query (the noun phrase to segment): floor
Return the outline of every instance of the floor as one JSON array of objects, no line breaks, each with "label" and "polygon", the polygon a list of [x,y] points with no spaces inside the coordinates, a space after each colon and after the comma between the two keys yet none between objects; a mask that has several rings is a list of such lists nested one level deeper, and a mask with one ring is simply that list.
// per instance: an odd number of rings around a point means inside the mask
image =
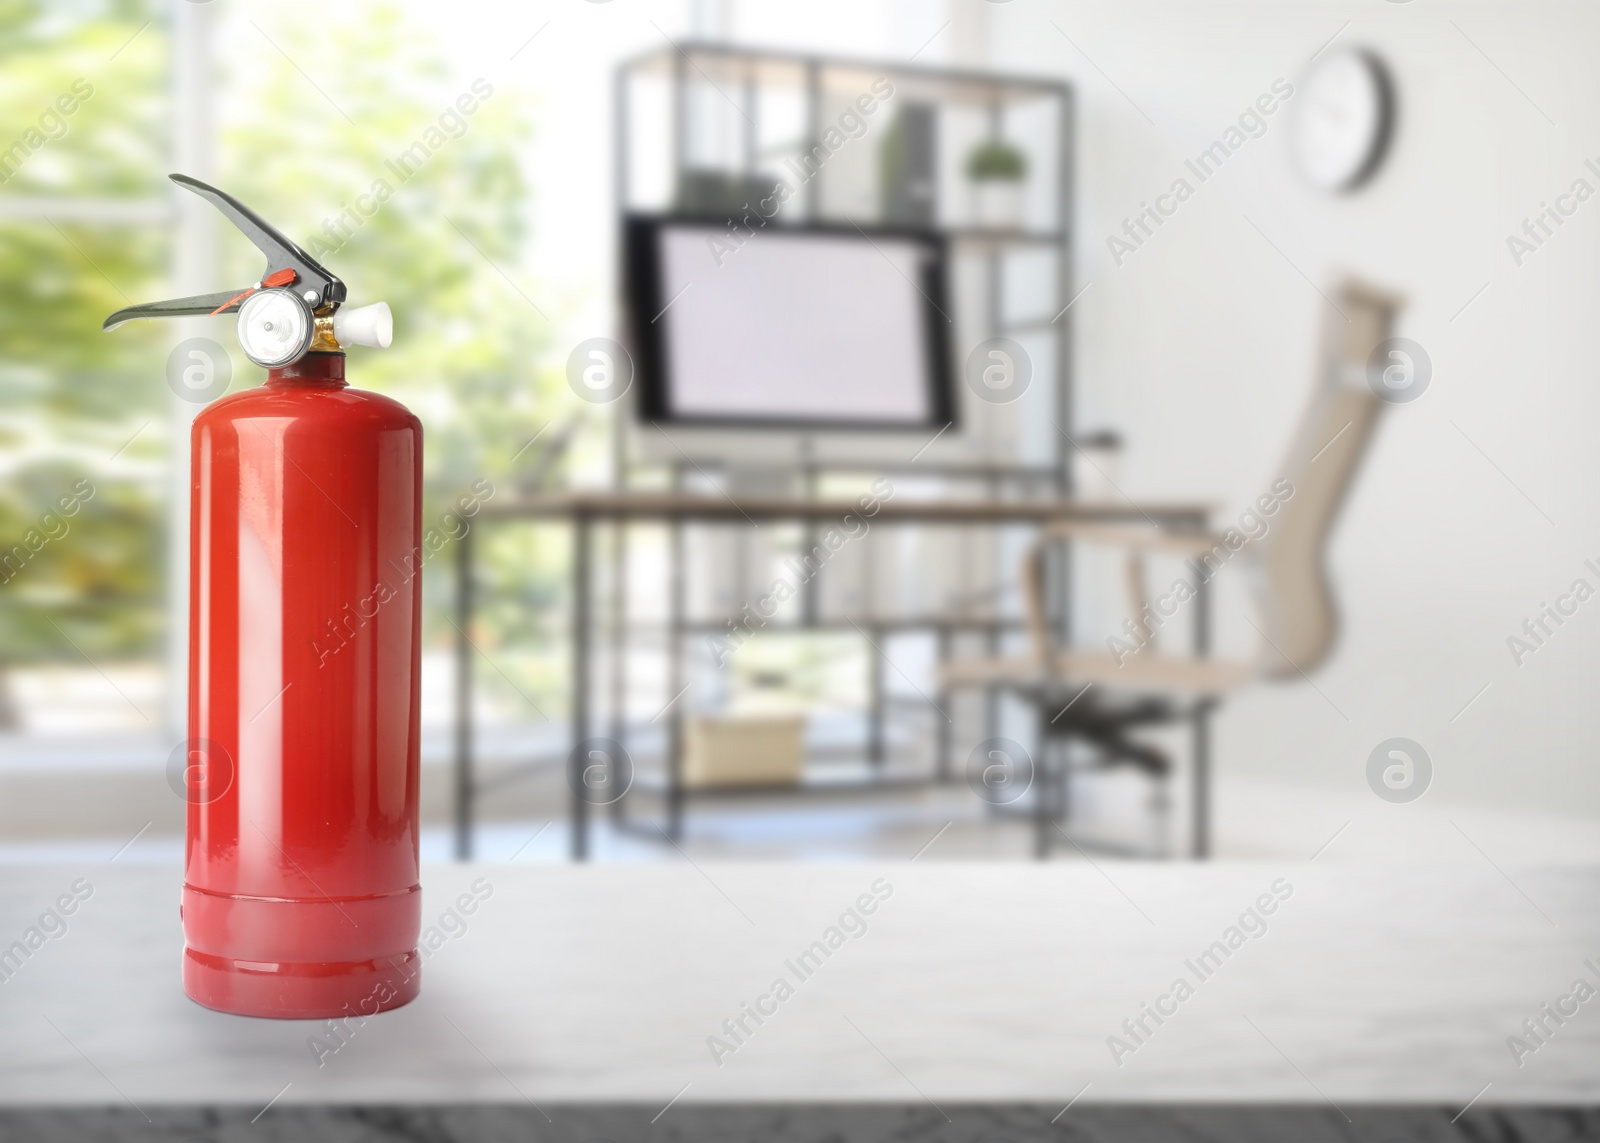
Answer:
[{"label": "floor", "polygon": [[[1395,805],[1375,797],[1357,775],[1344,788],[1265,780],[1255,776],[1222,774],[1215,782],[1214,856],[1327,860],[1600,864],[1600,832],[1591,818],[1454,806],[1424,799]],[[993,811],[964,785],[855,798],[764,797],[693,802],[681,846],[694,859],[817,861],[909,858],[923,851],[930,860],[1031,858],[1032,826],[1024,817]],[[0,745],[0,862],[57,862],[117,852],[121,861],[170,861],[180,858],[184,804],[166,785],[161,750],[93,740]],[[1148,811],[1148,788],[1138,776],[1089,777],[1074,784],[1071,839],[1055,834],[1053,859],[1079,859],[1074,840],[1099,861],[1106,850],[1095,843],[1150,852],[1186,850],[1184,786],[1176,784],[1171,830],[1159,838]],[[485,860],[564,861],[569,850],[567,791],[558,759],[485,799],[474,855]],[[441,737],[424,753],[422,854],[425,861],[448,861],[453,854],[447,742]],[[615,830],[602,812],[596,815],[591,852],[596,861],[651,861],[679,859],[667,840]],[[656,799],[641,795],[630,802],[630,815],[645,825],[660,813]],[[515,757],[529,744],[510,740],[488,744],[502,757]]]}]

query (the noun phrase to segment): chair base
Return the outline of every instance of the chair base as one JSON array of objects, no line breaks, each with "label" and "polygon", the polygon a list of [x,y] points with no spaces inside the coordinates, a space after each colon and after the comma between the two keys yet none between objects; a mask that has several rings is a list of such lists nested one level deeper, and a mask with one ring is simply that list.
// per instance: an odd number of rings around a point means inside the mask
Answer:
[{"label": "chair base", "polygon": [[1185,704],[1151,696],[1096,695],[1082,688],[1054,685],[1014,688],[1039,711],[1039,741],[1048,750],[1051,745],[1079,742],[1093,750],[1096,759],[1087,766],[1058,766],[1053,776],[1047,763],[1041,768],[1046,775],[1035,808],[1035,855],[1044,860],[1060,839],[1079,845],[1062,827],[1070,818],[1070,780],[1073,775],[1130,766],[1151,780],[1150,808],[1161,843],[1157,854],[1126,847],[1125,856],[1169,857],[1170,782],[1175,771],[1174,762],[1164,750],[1134,737],[1136,730],[1188,721],[1195,726],[1193,857],[1204,858],[1209,852],[1208,752],[1205,719],[1218,700],[1207,697]]}]

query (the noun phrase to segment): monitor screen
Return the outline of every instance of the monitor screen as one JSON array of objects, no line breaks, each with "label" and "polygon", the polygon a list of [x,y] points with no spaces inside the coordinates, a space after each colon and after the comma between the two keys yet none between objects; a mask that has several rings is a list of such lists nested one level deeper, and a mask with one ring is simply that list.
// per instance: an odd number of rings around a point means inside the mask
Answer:
[{"label": "monitor screen", "polygon": [[943,298],[943,250],[938,239],[930,235],[777,226],[732,238],[727,227],[681,220],[638,218],[628,220],[628,293],[638,364],[642,418],[676,423],[921,429],[950,423],[953,403],[946,350],[949,322]]}]

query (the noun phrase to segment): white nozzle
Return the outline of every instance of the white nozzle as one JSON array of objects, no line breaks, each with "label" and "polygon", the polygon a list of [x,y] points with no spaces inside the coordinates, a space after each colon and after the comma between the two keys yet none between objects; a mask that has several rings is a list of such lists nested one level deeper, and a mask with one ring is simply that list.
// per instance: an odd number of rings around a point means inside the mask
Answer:
[{"label": "white nozzle", "polygon": [[352,309],[339,309],[333,316],[333,335],[341,345],[355,344],[377,348],[387,348],[392,344],[393,324],[392,313],[387,303],[380,302]]}]

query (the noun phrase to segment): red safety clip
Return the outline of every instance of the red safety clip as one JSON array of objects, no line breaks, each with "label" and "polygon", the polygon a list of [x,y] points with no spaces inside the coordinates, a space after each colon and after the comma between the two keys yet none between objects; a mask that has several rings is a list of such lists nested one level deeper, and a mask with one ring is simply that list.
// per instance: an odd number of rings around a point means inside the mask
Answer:
[{"label": "red safety clip", "polygon": [[274,288],[290,284],[296,280],[298,275],[294,269],[286,267],[267,276],[257,283],[232,297],[214,310],[210,316],[219,313],[263,288]]}]

